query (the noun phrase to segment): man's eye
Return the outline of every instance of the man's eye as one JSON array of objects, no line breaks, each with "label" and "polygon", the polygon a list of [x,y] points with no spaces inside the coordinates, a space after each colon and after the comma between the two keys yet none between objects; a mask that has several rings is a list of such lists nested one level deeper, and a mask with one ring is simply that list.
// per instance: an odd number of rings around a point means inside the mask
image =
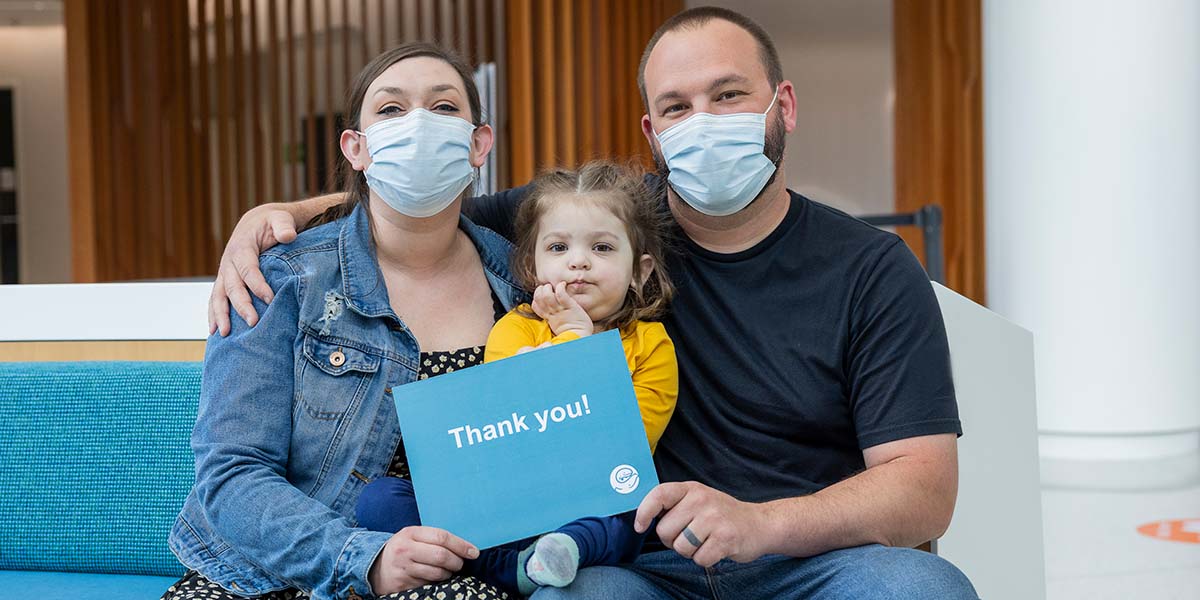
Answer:
[{"label": "man's eye", "polygon": [[728,100],[740,95],[741,95],[741,92],[733,91],[726,91],[719,95],[717,99],[719,101]]},{"label": "man's eye", "polygon": [[567,250],[566,244],[560,243],[551,243],[547,248],[548,251],[553,252],[563,252]]},{"label": "man's eye", "polygon": [[675,104],[669,106],[663,110],[663,115],[668,114],[686,109],[686,105],[680,104]]}]

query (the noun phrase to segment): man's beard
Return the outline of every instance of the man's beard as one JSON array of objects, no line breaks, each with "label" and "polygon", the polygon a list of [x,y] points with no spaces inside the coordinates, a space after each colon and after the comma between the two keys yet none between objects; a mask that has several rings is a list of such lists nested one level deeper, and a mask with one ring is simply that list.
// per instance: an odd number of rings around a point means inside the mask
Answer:
[{"label": "man's beard", "polygon": [[[775,118],[768,125],[765,136],[763,154],[771,161],[775,168],[763,188],[747,206],[752,205],[775,180],[784,155],[786,143],[786,131],[782,111],[778,111]],[[652,146],[651,150],[657,173],[660,179],[660,185],[667,186],[670,170],[659,149]]]}]

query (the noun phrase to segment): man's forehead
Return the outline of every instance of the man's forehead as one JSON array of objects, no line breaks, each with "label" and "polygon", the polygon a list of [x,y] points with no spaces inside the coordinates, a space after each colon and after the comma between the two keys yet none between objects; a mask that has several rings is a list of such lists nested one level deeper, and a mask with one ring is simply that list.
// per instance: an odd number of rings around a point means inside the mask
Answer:
[{"label": "man's forehead", "polygon": [[758,43],[750,33],[735,24],[719,19],[715,19],[697,28],[685,28],[666,33],[657,42],[648,58],[644,75],[647,94],[651,99],[663,93],[699,86],[706,87],[717,79],[731,75],[742,76],[751,81],[766,80],[766,70],[761,61]]}]

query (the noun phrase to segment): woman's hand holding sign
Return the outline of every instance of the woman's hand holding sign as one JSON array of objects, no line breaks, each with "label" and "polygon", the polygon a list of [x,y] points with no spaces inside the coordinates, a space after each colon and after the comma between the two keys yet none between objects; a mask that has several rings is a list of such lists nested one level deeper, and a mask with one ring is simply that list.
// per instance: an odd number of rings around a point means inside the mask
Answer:
[{"label": "woman's hand holding sign", "polygon": [[661,515],[656,531],[663,543],[681,555],[692,559],[697,565],[707,568],[726,558],[742,563],[753,561],[766,553],[763,543],[766,537],[764,505],[742,502],[722,492],[696,482],[672,482],[658,485],[645,496],[637,511],[634,526],[639,533],[646,531],[655,517]]},{"label": "woman's hand holding sign", "polygon": [[456,572],[462,569],[464,559],[473,559],[479,556],[479,550],[464,540],[442,529],[423,526],[413,526],[402,529],[390,538],[370,568],[368,578],[375,595],[382,596],[449,579]]}]

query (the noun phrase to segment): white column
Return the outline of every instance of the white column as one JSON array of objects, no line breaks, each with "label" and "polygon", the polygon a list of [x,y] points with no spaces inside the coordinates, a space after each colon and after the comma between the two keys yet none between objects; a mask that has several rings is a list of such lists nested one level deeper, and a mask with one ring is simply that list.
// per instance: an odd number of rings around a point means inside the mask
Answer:
[{"label": "white column", "polygon": [[1200,451],[1200,2],[1193,0],[985,0],[983,16],[987,291],[990,308],[1034,332],[1041,453],[1044,458],[1091,459],[1150,459]]}]

